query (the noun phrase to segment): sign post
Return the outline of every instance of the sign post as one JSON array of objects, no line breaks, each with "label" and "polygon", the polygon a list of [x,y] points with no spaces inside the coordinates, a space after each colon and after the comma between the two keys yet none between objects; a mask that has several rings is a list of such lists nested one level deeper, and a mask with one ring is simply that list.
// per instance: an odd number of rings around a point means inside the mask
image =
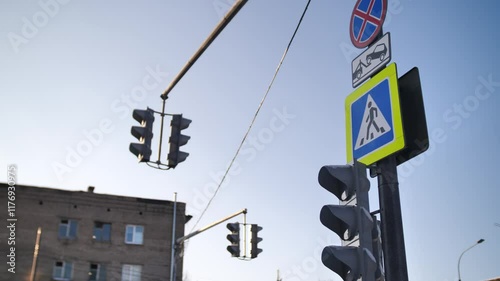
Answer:
[{"label": "sign post", "polygon": [[[381,224],[382,247],[384,262],[384,274],[387,281],[408,281],[408,277],[401,210],[397,169],[398,162],[396,158],[401,151],[408,155],[408,142],[413,142],[416,136],[426,136],[426,128],[414,132],[403,126],[411,124],[407,121],[403,123],[403,119],[408,119],[408,101],[419,101],[414,106],[418,107],[422,104],[421,108],[416,109],[418,117],[412,118],[411,123],[422,123],[414,118],[425,118],[421,96],[413,97],[408,97],[409,91],[405,92],[404,101],[400,101],[400,89],[398,82],[397,70],[394,63],[386,67],[391,59],[390,33],[382,36],[382,27],[387,10],[387,0],[358,0],[352,13],[350,25],[350,35],[352,43],[358,48],[369,47],[352,62],[352,83],[353,87],[361,86],[346,98],[347,162],[357,161],[372,166],[378,178],[378,183]],[[406,142],[405,134],[412,135]],[[366,84],[361,85],[367,78],[371,78]]]},{"label": "sign post", "polygon": [[[349,26],[350,36],[353,45],[358,48],[367,48],[351,63],[352,85],[355,90],[345,99],[346,121],[346,148],[347,164],[359,165],[364,164],[370,168],[370,176],[378,178],[379,203],[380,211],[371,212],[369,221],[371,226],[372,246],[367,248],[360,241],[362,232],[354,227],[354,218],[362,219],[349,211],[364,204],[356,202],[362,199],[357,192],[353,195],[352,189],[357,190],[356,186],[350,189],[352,178],[343,173],[339,172],[342,166],[330,166],[330,177],[325,176],[324,167],[320,171],[319,180],[321,185],[336,194],[342,202],[340,206],[327,206],[327,211],[322,210],[320,217],[322,223],[344,238],[346,231],[350,236],[339,246],[329,246],[323,251],[322,260],[325,265],[341,276],[343,280],[374,280],[399,281],[408,281],[408,275],[397,170],[398,165],[427,150],[429,143],[418,68],[414,68],[398,79],[396,63],[389,64],[392,58],[390,33],[383,34],[382,28],[387,10],[387,0],[357,0],[353,10]],[[380,229],[375,215],[380,212]],[[368,213],[369,206],[367,201],[364,207]],[[371,270],[359,270],[366,267]],[[355,236],[359,234],[359,241]],[[362,252],[365,256],[358,254]]]},{"label": "sign post", "polygon": [[396,159],[394,154],[377,162],[378,176],[379,203],[380,207],[381,223],[382,248],[384,259],[384,266],[386,281],[409,281],[408,277],[403,228],[402,220]]}]

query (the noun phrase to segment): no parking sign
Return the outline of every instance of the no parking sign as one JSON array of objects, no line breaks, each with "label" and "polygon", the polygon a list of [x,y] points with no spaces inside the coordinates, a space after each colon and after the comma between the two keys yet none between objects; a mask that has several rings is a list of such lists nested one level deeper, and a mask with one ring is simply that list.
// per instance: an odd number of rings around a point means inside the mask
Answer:
[{"label": "no parking sign", "polygon": [[360,48],[364,48],[374,41],[382,28],[383,22],[384,22],[387,10],[387,0],[358,0],[355,6],[351,17],[350,28],[350,34],[351,40],[355,47]]}]

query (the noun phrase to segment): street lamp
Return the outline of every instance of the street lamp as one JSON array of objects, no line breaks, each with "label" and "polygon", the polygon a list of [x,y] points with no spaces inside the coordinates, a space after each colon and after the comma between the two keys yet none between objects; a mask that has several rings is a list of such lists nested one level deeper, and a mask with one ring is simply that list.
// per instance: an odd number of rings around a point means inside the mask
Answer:
[{"label": "street lamp", "polygon": [[466,252],[475,246],[485,241],[484,239],[481,239],[479,240],[474,244],[462,252],[462,253],[459,258],[458,263],[458,274],[459,280],[457,281],[461,281],[460,268],[460,263],[461,259],[465,252]]}]

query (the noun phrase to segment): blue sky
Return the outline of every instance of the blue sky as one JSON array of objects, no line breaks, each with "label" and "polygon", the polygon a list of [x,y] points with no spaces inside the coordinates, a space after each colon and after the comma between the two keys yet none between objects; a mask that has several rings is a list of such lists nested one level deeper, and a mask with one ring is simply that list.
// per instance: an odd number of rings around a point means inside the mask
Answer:
[{"label": "blue sky", "polygon": [[[165,107],[168,113],[181,113],[193,121],[186,132],[192,138],[183,149],[191,155],[174,170],[159,171],[140,164],[128,150],[129,143],[135,140],[130,134],[133,108],[162,110],[160,95],[216,25],[233,0],[155,1],[23,1],[5,0],[0,3],[0,90],[4,132],[0,144],[0,168],[13,163],[19,167],[19,183],[72,190],[84,190],[90,185],[97,186],[95,192],[171,200],[175,191],[194,219],[186,226],[186,233],[191,230],[240,143],[267,88],[307,1],[249,1],[170,94]],[[499,160],[500,127],[497,110],[500,105],[499,36],[499,2],[492,0],[470,1],[389,0],[389,10],[383,30],[391,33],[393,60],[397,65],[399,77],[415,66],[420,70],[427,122],[431,143],[429,151],[398,167],[409,276],[411,280],[457,280],[457,261],[461,252],[482,237],[487,241],[464,255],[461,265],[463,280],[481,280],[499,276],[500,229],[493,224],[500,221],[499,188],[495,165]],[[313,1],[278,76],[231,173],[196,228],[204,226],[244,208],[248,208],[247,221],[263,226],[261,247],[264,251],[257,259],[247,262],[232,258],[226,250],[228,230],[221,225],[189,240],[184,260],[185,274],[191,281],[273,280],[279,268],[285,280],[341,280],[321,263],[319,253],[327,245],[340,244],[339,239],[319,222],[319,211],[324,204],[337,204],[337,199],[318,185],[317,174],[322,165],[346,163],[344,99],[351,93],[351,62],[361,51],[352,45],[349,35],[349,22],[355,1],[346,1]],[[378,208],[376,181],[372,180],[371,207]],[[1,173],[0,180],[6,182],[6,173]],[[54,167],[67,167],[55,173]]]}]

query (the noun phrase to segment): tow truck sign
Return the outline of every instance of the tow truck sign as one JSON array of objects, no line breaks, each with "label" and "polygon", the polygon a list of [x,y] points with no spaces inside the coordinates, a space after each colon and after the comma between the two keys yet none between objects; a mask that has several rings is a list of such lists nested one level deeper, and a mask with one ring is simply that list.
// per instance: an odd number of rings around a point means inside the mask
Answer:
[{"label": "tow truck sign", "polygon": [[352,61],[352,82],[353,88],[357,87],[369,77],[376,72],[387,65],[391,60],[390,33],[386,33],[383,37],[360,55]]}]

